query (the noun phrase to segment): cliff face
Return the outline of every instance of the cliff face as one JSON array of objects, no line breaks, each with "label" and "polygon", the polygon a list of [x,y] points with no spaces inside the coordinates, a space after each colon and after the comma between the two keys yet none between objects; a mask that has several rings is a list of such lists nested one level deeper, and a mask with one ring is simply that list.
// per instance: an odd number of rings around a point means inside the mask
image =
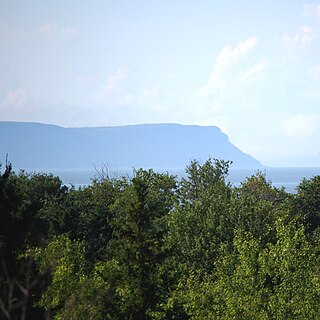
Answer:
[{"label": "cliff face", "polygon": [[209,156],[233,161],[233,167],[261,167],[260,163],[251,156],[244,153],[228,141],[228,137],[217,127],[209,126],[205,127],[189,125],[165,124],[156,124],[110,127],[84,128],[67,128],[51,125],[35,123],[0,122],[0,160],[3,164],[6,152],[15,168],[34,169],[53,169],[90,168],[104,164],[111,168],[149,168],[162,169],[183,168],[190,163],[190,160],[195,159],[202,161],[206,160]]}]

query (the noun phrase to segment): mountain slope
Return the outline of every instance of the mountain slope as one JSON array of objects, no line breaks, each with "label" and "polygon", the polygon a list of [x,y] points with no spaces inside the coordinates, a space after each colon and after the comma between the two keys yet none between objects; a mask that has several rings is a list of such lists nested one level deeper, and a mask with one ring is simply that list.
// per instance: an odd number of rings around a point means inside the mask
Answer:
[{"label": "mountain slope", "polygon": [[104,164],[111,168],[151,167],[156,168],[184,168],[192,159],[205,160],[210,156],[234,161],[234,167],[261,167],[260,163],[252,157],[244,153],[228,141],[228,137],[218,128],[213,126],[204,127],[200,126],[171,124],[157,124],[110,127],[84,128],[66,128],[53,125],[34,123],[10,122],[0,122],[0,160],[5,159],[5,154],[9,153],[9,159],[13,164],[15,168],[36,169],[47,169],[90,168]]}]

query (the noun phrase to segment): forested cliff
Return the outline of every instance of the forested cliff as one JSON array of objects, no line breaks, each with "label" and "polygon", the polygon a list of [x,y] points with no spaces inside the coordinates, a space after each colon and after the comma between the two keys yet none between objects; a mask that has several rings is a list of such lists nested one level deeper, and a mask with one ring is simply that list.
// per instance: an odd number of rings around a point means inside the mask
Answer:
[{"label": "forested cliff", "polygon": [[1,138],[0,151],[0,159],[4,159],[7,153],[11,162],[18,168],[38,170],[45,169],[70,169],[99,167],[105,163],[110,169],[137,168],[151,168],[166,169],[183,168],[193,159],[205,160],[210,157],[232,160],[235,167],[261,167],[260,163],[251,156],[244,153],[231,143],[228,138],[219,128],[211,126],[206,127],[189,125],[167,124],[133,125],[129,126],[90,128],[66,128],[53,125],[34,123],[0,122],[0,134]]}]

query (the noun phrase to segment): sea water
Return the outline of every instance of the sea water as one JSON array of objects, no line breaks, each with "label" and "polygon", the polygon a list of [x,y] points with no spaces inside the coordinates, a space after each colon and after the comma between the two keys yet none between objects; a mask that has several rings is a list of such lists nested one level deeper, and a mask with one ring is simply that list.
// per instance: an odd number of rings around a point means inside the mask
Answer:
[{"label": "sea water", "polygon": [[[279,188],[284,187],[287,192],[291,193],[295,193],[298,185],[304,178],[309,179],[316,175],[320,175],[320,167],[267,167],[256,169],[258,168],[232,168],[231,166],[227,180],[234,186],[238,186],[247,178],[259,172],[265,175],[267,180],[271,182],[273,186]],[[133,169],[122,168],[115,170],[102,170],[91,168],[93,169],[87,169],[45,170],[41,172],[51,173],[60,177],[63,183],[68,186],[74,185],[76,187],[89,185],[95,178],[99,179],[102,175],[107,175],[110,177],[118,178],[122,176],[127,176],[129,177],[133,175]],[[186,175],[185,169],[169,169],[161,168],[154,171],[163,172],[167,172],[180,178]]]},{"label": "sea water", "polygon": [[295,193],[297,187],[303,179],[309,179],[317,175],[320,175],[320,167],[266,167],[261,169],[241,169],[236,168],[230,169],[230,173],[228,178],[231,183],[236,186],[240,185],[241,182],[245,181],[246,178],[251,176],[259,171],[266,176],[267,181],[269,181],[275,187],[279,188],[284,187],[287,192],[291,193]]}]

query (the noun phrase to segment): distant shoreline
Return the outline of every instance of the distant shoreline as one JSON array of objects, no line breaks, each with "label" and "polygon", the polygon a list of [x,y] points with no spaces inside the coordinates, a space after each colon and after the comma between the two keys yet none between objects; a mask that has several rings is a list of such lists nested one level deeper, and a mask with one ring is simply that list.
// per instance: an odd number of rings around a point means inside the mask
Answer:
[{"label": "distant shoreline", "polygon": [[[285,187],[287,192],[291,193],[295,193],[295,189],[304,178],[309,179],[316,175],[320,175],[320,167],[274,167],[252,168],[234,168],[231,166],[227,179],[233,186],[237,186],[244,182],[246,178],[251,176],[259,172],[266,175],[266,179],[271,182],[273,186],[278,188]],[[104,173],[111,177],[118,178],[122,176],[132,176],[134,168],[103,168],[102,166],[101,170],[105,169],[105,172],[99,172],[100,168],[60,169],[25,169],[26,172],[31,173],[50,173],[59,177],[65,185],[69,185],[82,186],[90,184],[95,177],[99,179],[99,175]],[[185,168],[163,168],[159,169],[155,168],[154,171],[159,172],[168,172],[179,177],[185,176]]]}]

